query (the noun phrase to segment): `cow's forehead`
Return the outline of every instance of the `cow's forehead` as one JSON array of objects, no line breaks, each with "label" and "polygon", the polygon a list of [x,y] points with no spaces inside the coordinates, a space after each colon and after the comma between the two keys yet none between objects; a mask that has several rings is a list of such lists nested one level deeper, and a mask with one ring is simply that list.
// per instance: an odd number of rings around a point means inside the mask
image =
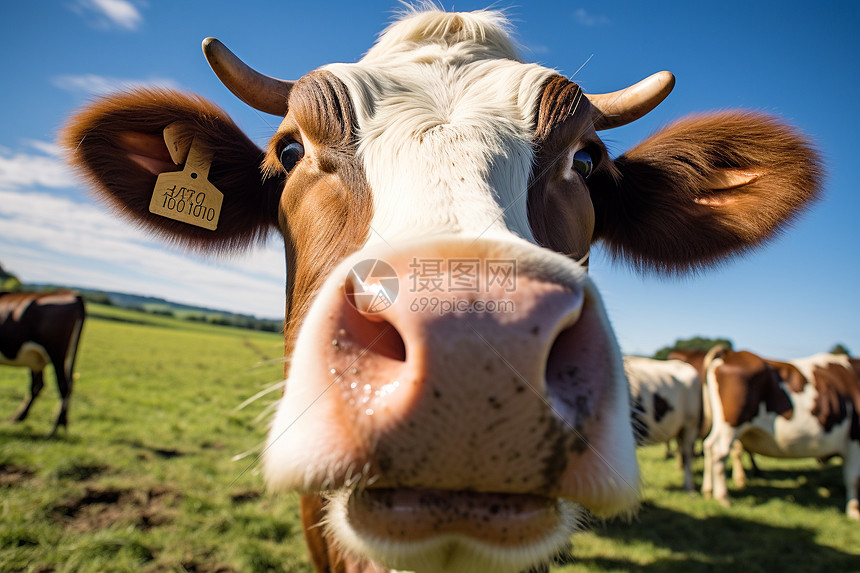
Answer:
[{"label": "cow's forehead", "polygon": [[417,126],[426,130],[437,124],[452,124],[457,121],[477,120],[481,114],[496,113],[500,120],[520,122],[531,128],[535,106],[539,99],[544,81],[556,72],[535,64],[526,64],[520,61],[510,34],[508,21],[498,12],[447,13],[431,11],[414,13],[390,26],[362,59],[354,64],[333,64],[324,66],[348,86],[360,123],[366,127],[374,121],[388,124],[400,115],[390,110],[403,111],[395,104],[402,103],[407,115],[413,115],[430,123]]},{"label": "cow's forehead", "polygon": [[[391,240],[419,234],[448,233],[480,235],[510,232],[533,241],[527,218],[526,191],[534,159],[533,139],[537,109],[544,84],[556,72],[538,65],[519,62],[506,32],[495,19],[478,15],[468,21],[451,23],[448,14],[415,16],[390,28],[366,57],[354,64],[334,64],[324,67],[346,86],[356,117],[358,155],[374,197],[373,236]],[[469,21],[477,27],[467,30]]]}]

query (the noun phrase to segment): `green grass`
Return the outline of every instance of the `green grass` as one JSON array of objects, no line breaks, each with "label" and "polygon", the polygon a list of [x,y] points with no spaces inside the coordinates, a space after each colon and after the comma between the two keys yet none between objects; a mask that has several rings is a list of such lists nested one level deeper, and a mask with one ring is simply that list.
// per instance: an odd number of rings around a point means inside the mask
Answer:
[{"label": "green grass", "polygon": [[[219,572],[310,571],[294,496],[272,497],[264,493],[254,453],[232,462],[237,453],[257,452],[265,436],[265,422],[254,420],[278,392],[237,411],[237,404],[282,379],[282,338],[278,335],[185,321],[91,304],[80,350],[68,432],[47,440],[58,404],[52,371],[44,392],[23,424],[0,423],[0,571],[40,572],[171,571]],[[860,523],[848,521],[843,514],[844,494],[839,464],[833,462],[821,468],[814,460],[788,461],[758,459],[766,475],[751,479],[745,491],[730,490],[735,505],[729,509],[681,490],[681,470],[656,446],[639,450],[645,486],[643,507],[633,521],[595,522],[591,530],[573,538],[573,561],[553,567],[554,572],[637,571],[860,571]],[[17,409],[30,381],[25,369],[0,368],[0,418],[8,418]]]},{"label": "green grass", "polygon": [[[574,562],[557,569],[566,572],[614,572],[633,571],[656,572],[709,572],[737,570],[751,573],[797,571],[811,572],[860,571],[860,524],[844,517],[845,495],[840,461],[833,461],[823,466],[814,460],[775,460],[758,456],[756,460],[763,473],[761,477],[748,477],[746,489],[737,490],[729,480],[732,507],[726,508],[697,494],[689,494],[682,489],[682,475],[675,460],[666,460],[664,446],[651,446],[639,450],[640,467],[645,483],[642,508],[632,522],[616,520],[593,524],[592,530],[573,538]],[[698,458],[694,467],[697,485],[701,485],[702,459]]]},{"label": "green grass", "polygon": [[[265,423],[254,419],[279,393],[237,411],[236,406],[260,390],[283,379],[281,335],[186,322],[91,304],[81,343],[68,432],[46,440],[59,404],[51,370],[47,386],[23,424],[0,423],[0,571],[308,571],[295,498],[273,498],[264,494],[253,454],[235,462],[230,459],[239,454],[258,451],[265,435]],[[0,415],[11,416],[30,384],[26,369],[2,368],[0,372]]]}]

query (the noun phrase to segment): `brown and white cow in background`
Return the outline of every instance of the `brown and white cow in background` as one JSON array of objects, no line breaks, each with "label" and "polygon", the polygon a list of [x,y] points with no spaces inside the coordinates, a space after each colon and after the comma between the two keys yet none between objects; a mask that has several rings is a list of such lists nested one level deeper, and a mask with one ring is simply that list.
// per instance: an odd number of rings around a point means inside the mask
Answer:
[{"label": "brown and white cow in background", "polygon": [[684,477],[684,488],[691,493],[694,489],[692,466],[695,442],[701,437],[704,418],[701,381],[698,370],[689,363],[679,360],[658,360],[642,357],[624,356],[624,365],[630,388],[634,429],[637,444],[669,443],[673,439],[677,441]]},{"label": "brown and white cow in background", "polygon": [[68,427],[68,409],[72,391],[74,366],[81,332],[85,316],[85,306],[81,297],[70,292],[63,291],[55,293],[0,292],[0,365],[27,367],[31,372],[31,385],[29,394],[12,420],[21,421],[27,418],[31,405],[44,387],[43,371],[49,363],[53,366],[61,399],[61,405],[51,435],[55,434],[59,427]]},{"label": "brown and white cow in background", "polygon": [[860,418],[860,361],[843,355],[824,354],[783,362],[767,360],[747,351],[734,351],[715,348],[705,360],[706,384],[713,408],[713,428],[704,443],[705,461],[703,492],[728,505],[728,498],[725,476],[725,460],[734,442],[739,439],[750,452],[777,458],[824,458],[837,455],[843,457],[843,473],[847,499],[846,514],[853,519],[860,519]]},{"label": "brown and white cow in background", "polygon": [[[204,52],[217,75],[247,104],[284,118],[265,152],[252,143],[220,109],[200,97],[166,90],[136,90],[103,98],[73,117],[60,137],[69,157],[94,186],[97,194],[134,222],[195,250],[215,252],[244,248],[276,229],[284,236],[287,259],[286,386],[263,457],[263,474],[271,491],[300,491],[304,528],[313,563],[319,571],[518,571],[545,562],[568,543],[587,509],[600,516],[630,513],[637,505],[639,481],[622,358],[598,292],[582,264],[596,240],[639,267],[671,272],[706,266],[767,241],[816,197],[820,182],[818,159],[803,137],[772,117],[747,111],[697,115],[673,124],[618,158],[611,158],[596,132],[636,120],[658,105],[675,83],[664,71],[616,94],[589,95],[556,71],[520,61],[503,16],[496,12],[451,13],[429,10],[410,12],[390,27],[359,62],[324,66],[292,83],[255,73],[214,38],[204,41]],[[217,229],[209,230],[150,213],[157,176],[180,169],[170,157],[191,144],[213,154],[208,180],[225,195]],[[452,312],[435,312],[421,301],[423,281],[441,277]],[[480,289],[464,293],[448,282],[463,260],[474,262]],[[382,259],[400,282],[374,278],[362,261]],[[492,265],[501,261],[517,271],[501,282]],[[394,302],[385,309],[368,304],[374,293]],[[169,125],[171,150],[161,132]]]},{"label": "brown and white cow in background", "polygon": [[[700,381],[704,382],[704,375],[703,366],[707,351],[695,349],[676,349],[668,354],[667,359],[672,360],[681,360],[693,366],[699,374]],[[734,445],[731,451],[732,471],[732,479],[737,487],[744,487],[746,482],[746,473],[742,461],[742,455],[745,450],[742,443],[738,441]],[[707,389],[702,387],[701,397],[703,414],[700,429],[699,438],[704,440],[712,428],[712,413]],[[751,452],[747,451],[752,475],[758,475],[762,473],[756,464],[754,456]]]}]

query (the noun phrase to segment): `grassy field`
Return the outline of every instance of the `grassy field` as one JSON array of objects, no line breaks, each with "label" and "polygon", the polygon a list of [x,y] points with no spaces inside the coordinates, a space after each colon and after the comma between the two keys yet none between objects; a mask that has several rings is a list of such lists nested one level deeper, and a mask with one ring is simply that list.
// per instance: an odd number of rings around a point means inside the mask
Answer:
[{"label": "grassy field", "polygon": [[[157,571],[219,572],[310,571],[297,517],[296,497],[271,497],[263,491],[254,456],[265,436],[265,422],[256,419],[277,392],[238,411],[236,407],[249,397],[282,379],[282,342],[279,335],[194,323],[92,305],[80,349],[69,431],[47,440],[58,404],[52,371],[45,391],[24,424],[0,423],[0,571],[62,572]],[[681,474],[674,461],[665,459],[662,446],[639,450],[646,486],[642,510],[632,522],[595,522],[591,531],[574,537],[573,562],[557,564],[553,572],[608,571],[860,571],[860,525],[843,517],[844,494],[839,464],[833,462],[821,468],[814,460],[792,462],[758,459],[766,472],[743,491],[731,491],[735,504],[729,509],[680,490]],[[0,368],[0,417],[10,417],[22,399],[30,379],[24,369]]]}]

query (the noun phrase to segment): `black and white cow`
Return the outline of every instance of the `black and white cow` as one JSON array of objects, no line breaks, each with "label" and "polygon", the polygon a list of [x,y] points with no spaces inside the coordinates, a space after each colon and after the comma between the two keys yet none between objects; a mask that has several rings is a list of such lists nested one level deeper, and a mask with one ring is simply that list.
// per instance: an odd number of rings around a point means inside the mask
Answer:
[{"label": "black and white cow", "polygon": [[694,491],[692,464],[695,443],[702,433],[702,427],[704,418],[701,381],[698,371],[689,363],[679,360],[657,360],[643,357],[625,356],[624,362],[631,393],[635,435],[639,444],[668,443],[672,440],[677,440],[684,477],[684,488],[688,491]]}]

